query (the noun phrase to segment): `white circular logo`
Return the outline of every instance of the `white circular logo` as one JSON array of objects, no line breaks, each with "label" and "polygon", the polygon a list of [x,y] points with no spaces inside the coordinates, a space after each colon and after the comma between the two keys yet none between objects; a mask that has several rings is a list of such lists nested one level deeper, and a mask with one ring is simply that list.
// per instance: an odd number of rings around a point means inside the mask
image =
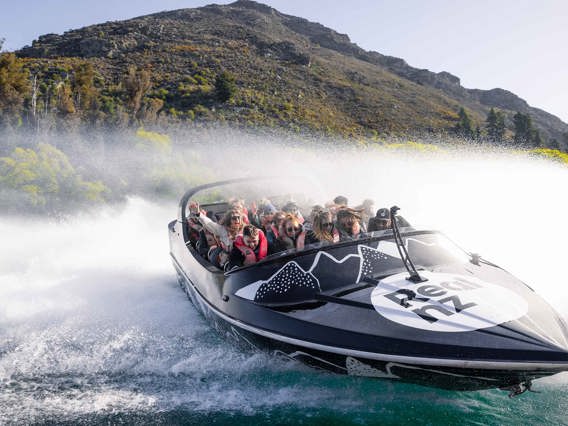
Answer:
[{"label": "white circular logo", "polygon": [[390,320],[406,326],[437,332],[461,332],[487,328],[520,318],[528,312],[528,305],[523,297],[503,287],[485,282],[477,278],[455,274],[420,271],[420,275],[428,280],[421,283],[414,283],[406,279],[409,275],[407,272],[383,278],[371,294],[371,301],[375,308],[381,315]]}]

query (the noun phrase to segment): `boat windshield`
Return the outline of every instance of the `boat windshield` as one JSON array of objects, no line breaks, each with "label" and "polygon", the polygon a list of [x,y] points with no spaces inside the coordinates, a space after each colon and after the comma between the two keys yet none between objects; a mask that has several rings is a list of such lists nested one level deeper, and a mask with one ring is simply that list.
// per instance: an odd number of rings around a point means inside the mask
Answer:
[{"label": "boat windshield", "polygon": [[[400,229],[403,242],[413,263],[417,269],[429,269],[444,265],[469,263],[471,259],[470,255],[443,234],[437,231],[417,231],[410,227]],[[396,245],[394,237],[391,231],[377,231],[370,233],[363,234],[360,239],[338,244],[320,243],[308,245],[302,251],[293,249],[271,255],[264,259],[265,262],[284,257],[298,255],[304,252],[310,252],[324,250],[333,255],[335,251],[343,250],[347,247],[351,246],[358,247],[352,251],[365,252],[371,255],[376,252],[386,256],[383,260],[391,260],[388,262],[384,261],[381,266],[383,270],[375,272],[386,275],[405,270],[405,268]]]},{"label": "boat windshield", "polygon": [[[434,231],[411,232],[404,234],[404,227],[401,231],[402,240],[407,250],[410,258],[417,269],[427,269],[438,266],[458,263],[462,264],[470,262],[470,255],[441,233]],[[387,240],[381,240],[378,245],[378,250],[382,252],[390,251],[394,257],[401,258],[391,250],[396,244],[393,237]]]}]

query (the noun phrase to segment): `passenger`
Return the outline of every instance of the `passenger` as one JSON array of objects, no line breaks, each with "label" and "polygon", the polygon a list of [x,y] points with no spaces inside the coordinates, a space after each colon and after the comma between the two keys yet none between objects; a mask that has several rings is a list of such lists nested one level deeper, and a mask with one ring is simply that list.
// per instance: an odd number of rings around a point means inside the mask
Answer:
[{"label": "passenger", "polygon": [[313,229],[313,225],[315,216],[326,209],[322,206],[320,205],[314,205],[312,208],[308,218],[304,223],[303,226],[304,226],[304,230],[307,232]]},{"label": "passenger", "polygon": [[209,250],[209,260],[218,267],[223,267],[228,259],[228,255],[232,248],[233,242],[238,235],[241,234],[244,224],[244,218],[241,210],[236,209],[228,210],[218,224],[214,222],[201,211],[200,211],[198,202],[192,201],[189,206],[191,216],[199,221],[205,229],[215,235],[220,245],[214,250]]},{"label": "passenger", "polygon": [[340,196],[336,196],[333,200],[326,203],[325,206],[331,213],[334,220],[334,222],[337,218],[337,213],[339,209],[344,208],[348,206],[348,200],[346,197],[339,195]]},{"label": "passenger", "polygon": [[311,210],[309,219],[310,219],[312,223],[313,223],[315,216],[320,213],[326,210],[324,206],[320,205],[314,205]]},{"label": "passenger", "polygon": [[297,217],[299,222],[303,224],[305,220],[298,207],[296,203],[292,201],[290,201],[284,205],[281,210],[285,213],[287,214],[291,214]]},{"label": "passenger", "polygon": [[368,224],[367,231],[370,232],[385,230],[391,228],[391,219],[390,212],[388,208],[382,208],[377,211],[375,217],[370,218]]},{"label": "passenger", "polygon": [[362,204],[354,208],[361,211],[361,222],[364,232],[368,231],[367,230],[367,225],[369,221],[374,215],[375,210],[374,209],[374,201],[370,199],[365,199]]},{"label": "passenger", "polygon": [[337,208],[346,207],[348,206],[348,200],[345,196],[339,195],[333,199],[333,201]]},{"label": "passenger", "polygon": [[200,241],[200,234],[203,228],[203,227],[196,218],[190,217],[187,220],[188,225],[189,229],[189,239],[193,246],[196,247],[198,242]]},{"label": "passenger", "polygon": [[210,232],[202,228],[199,235],[199,240],[196,247],[200,255],[208,260],[208,254],[210,250],[217,248],[219,244],[214,235]]},{"label": "passenger", "polygon": [[330,212],[334,221],[335,221],[337,217],[337,213],[338,207],[333,201],[330,201],[325,203],[325,209]]},{"label": "passenger", "polygon": [[250,207],[248,210],[248,215],[249,223],[252,224],[258,228],[262,229],[262,225],[261,214],[267,205],[271,205],[275,212],[276,210],[269,200],[265,199],[261,199],[258,204],[255,201],[251,202]]},{"label": "passenger", "polygon": [[244,223],[249,225],[249,212],[245,205],[244,199],[232,198],[229,201],[229,203],[230,209],[234,209],[239,210],[242,214]]},{"label": "passenger", "polygon": [[335,243],[339,242],[340,238],[338,230],[335,227],[333,222],[331,212],[324,210],[315,214],[313,224],[313,229],[306,232],[305,245],[321,242]]},{"label": "passenger", "polygon": [[282,223],[286,215],[282,211],[277,211],[273,214],[271,223],[267,226],[263,228],[267,239],[268,240],[269,248],[273,246],[279,236],[279,230]]},{"label": "passenger", "polygon": [[303,249],[305,245],[305,237],[306,233],[303,229],[303,227],[299,220],[295,215],[287,214],[282,223],[279,230],[279,237],[278,237],[270,250],[271,253],[274,253],[295,248],[299,250]]},{"label": "passenger", "polygon": [[231,269],[235,267],[246,266],[253,264],[261,260],[267,256],[268,248],[267,241],[263,231],[251,225],[246,225],[243,229],[243,234],[237,237],[234,242],[230,255],[228,268]]},{"label": "passenger", "polygon": [[266,204],[261,207],[258,211],[259,226],[258,227],[264,231],[265,235],[270,228],[273,224],[274,215],[275,215],[277,211],[275,207],[271,204]]},{"label": "passenger", "polygon": [[360,238],[361,234],[362,234],[361,223],[360,224],[361,218],[360,211],[346,207],[345,207],[338,210],[337,214],[336,227],[339,232],[340,241],[345,241],[352,240]]},{"label": "passenger", "polygon": [[248,219],[248,223],[253,225],[256,227],[260,227],[259,210],[259,209],[255,201],[252,201],[249,206],[247,210],[248,212],[247,217]]},{"label": "passenger", "polygon": [[228,264],[229,258],[229,253],[228,253],[220,247],[216,247],[209,250],[208,255],[208,260],[215,266],[223,270]]}]

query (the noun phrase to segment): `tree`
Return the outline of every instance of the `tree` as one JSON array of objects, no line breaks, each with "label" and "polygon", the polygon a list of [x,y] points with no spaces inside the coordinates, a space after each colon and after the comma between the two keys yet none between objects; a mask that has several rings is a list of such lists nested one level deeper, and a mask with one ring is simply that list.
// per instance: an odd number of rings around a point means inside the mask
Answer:
[{"label": "tree", "polygon": [[474,138],[476,141],[480,141],[481,139],[481,130],[479,126],[476,126],[474,133]]},{"label": "tree", "polygon": [[63,81],[58,83],[56,87],[57,99],[57,111],[60,116],[65,117],[76,112],[75,105],[72,96],[72,90],[70,85],[68,81]]},{"label": "tree", "polygon": [[503,141],[504,136],[505,132],[505,119],[504,114],[500,111],[496,111],[492,107],[488,114],[486,119],[486,123],[485,127],[487,132],[487,135],[490,141],[498,143]]},{"label": "tree", "polygon": [[160,99],[151,97],[145,98],[139,111],[138,116],[141,122],[146,123],[153,123],[157,121],[159,112],[164,107],[164,101]]},{"label": "tree", "polygon": [[95,124],[98,118],[105,115],[100,110],[99,92],[94,83],[95,75],[95,71],[93,65],[89,63],[79,65],[74,74],[73,94],[75,99],[75,104],[81,113],[82,117],[88,121],[91,125]]},{"label": "tree", "polygon": [[541,136],[539,130],[533,130],[531,140],[533,146],[538,147],[542,147],[543,145],[543,141]]},{"label": "tree", "polygon": [[515,133],[514,140],[516,143],[527,144],[533,146],[539,147],[543,146],[543,141],[539,130],[533,127],[532,120],[530,115],[517,112],[513,118],[513,121],[515,129]]},{"label": "tree", "polygon": [[25,98],[29,95],[30,89],[29,73],[23,66],[23,61],[19,59],[12,53],[0,54],[0,122],[3,121],[4,123],[17,121],[21,119],[21,113],[23,110]]},{"label": "tree", "polygon": [[473,139],[474,133],[471,120],[467,113],[463,107],[461,107],[458,114],[458,122],[455,126],[454,129],[457,135],[461,137],[469,139]]},{"label": "tree", "polygon": [[513,121],[515,132],[514,139],[515,143],[526,144],[532,142],[533,138],[533,129],[531,117],[527,114],[525,114],[518,112],[513,116]]},{"label": "tree", "polygon": [[235,78],[232,74],[224,70],[220,75],[218,75],[215,81],[215,88],[217,99],[222,102],[227,102],[233,97],[236,92],[237,86],[236,88]]},{"label": "tree", "polygon": [[2,48],[5,41],[5,38],[0,38],[0,53],[2,50]]},{"label": "tree", "polygon": [[143,97],[144,97],[151,87],[151,72],[147,69],[138,68],[134,66],[130,66],[123,81],[123,85],[126,92],[126,103],[129,108],[131,113],[134,118],[140,109]]},{"label": "tree", "polygon": [[78,66],[74,73],[74,79],[73,90],[76,100],[76,104],[80,110],[86,111],[92,108],[96,103],[98,92],[94,85],[95,72],[92,64],[86,63]]}]

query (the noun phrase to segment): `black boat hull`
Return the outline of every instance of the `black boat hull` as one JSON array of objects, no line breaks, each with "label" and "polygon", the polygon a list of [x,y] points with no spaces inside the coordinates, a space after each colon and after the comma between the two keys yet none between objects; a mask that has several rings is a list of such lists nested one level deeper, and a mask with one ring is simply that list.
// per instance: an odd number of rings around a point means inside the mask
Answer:
[{"label": "black boat hull", "polygon": [[213,306],[205,299],[176,262],[174,260],[174,266],[177,272],[179,284],[193,304],[212,326],[223,335],[228,335],[243,348],[266,352],[334,373],[382,379],[399,380],[420,385],[451,390],[468,391],[498,388],[509,388],[522,383],[529,383],[533,380],[558,373],[558,369],[545,369],[539,368],[514,371],[506,367],[502,369],[495,368],[485,369],[460,368],[377,360],[360,356],[344,355],[330,351],[314,349],[312,344],[291,343],[285,336],[267,337],[267,333],[251,331],[246,325],[224,314]]}]

